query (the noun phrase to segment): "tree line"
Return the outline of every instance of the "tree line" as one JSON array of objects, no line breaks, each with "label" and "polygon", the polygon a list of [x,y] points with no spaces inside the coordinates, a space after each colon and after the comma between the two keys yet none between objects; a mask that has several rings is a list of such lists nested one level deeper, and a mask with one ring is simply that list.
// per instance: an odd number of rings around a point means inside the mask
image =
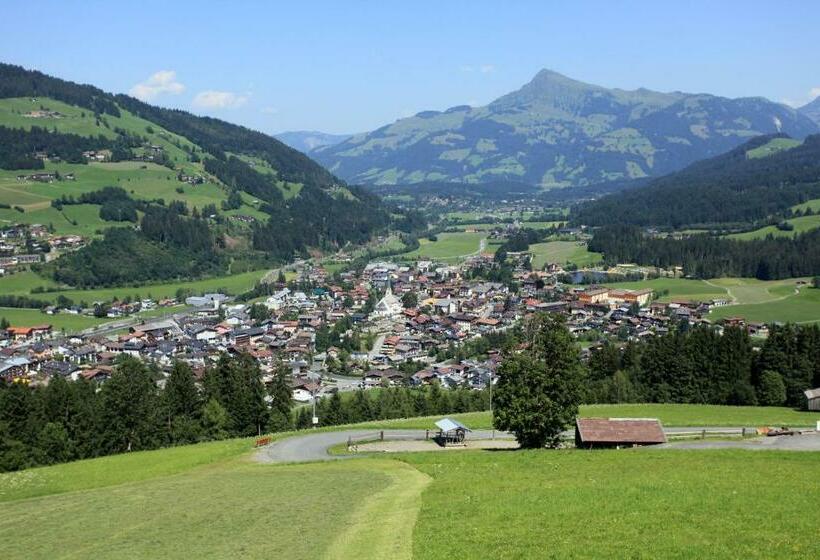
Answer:
[{"label": "tree line", "polygon": [[811,230],[793,237],[772,237],[743,241],[706,235],[695,235],[680,239],[647,235],[638,226],[616,225],[597,229],[589,243],[589,250],[603,253],[604,262],[609,265],[627,262],[664,268],[682,266],[684,274],[699,278],[711,278],[724,276],[749,277],[765,280],[817,275],[820,271],[820,229]]},{"label": "tree line", "polygon": [[[74,382],[56,374],[45,386],[32,386],[17,382],[0,382],[0,472],[120,453],[236,437],[245,437],[312,426],[312,411],[308,406],[293,412],[289,367],[281,363],[275,367],[270,382],[264,383],[258,362],[248,354],[224,355],[198,379],[188,364],[175,362],[166,378],[155,366],[130,357],[119,358],[110,379],[99,384],[81,379]],[[343,399],[338,393],[317,402],[320,426],[421,415],[484,410],[490,405],[486,395],[464,389],[445,391],[436,385],[425,389],[387,388],[372,392],[358,391]]]},{"label": "tree line", "polygon": [[121,114],[119,109],[109,95],[95,87],[88,85],[80,84],[52,77],[35,70],[28,70],[16,65],[0,63],[0,98],[31,97],[49,97],[73,105],[85,108],[96,114],[104,113],[117,117]]},{"label": "tree line", "polygon": [[101,136],[82,136],[71,133],[61,133],[34,126],[30,130],[11,128],[0,126],[0,169],[44,169],[44,162],[35,156],[35,152],[44,152],[50,158],[58,157],[67,162],[85,164],[86,160],[83,155],[84,151],[107,149],[113,149],[117,141]]},{"label": "tree line", "polygon": [[665,335],[653,337],[644,342],[630,342],[620,348],[609,342],[591,351],[588,363],[589,381],[585,398],[586,402],[652,402],[805,407],[804,390],[820,386],[820,329],[815,325],[771,325],[769,336],[757,351],[745,330],[739,327],[726,327],[721,335],[711,325],[677,329]]}]

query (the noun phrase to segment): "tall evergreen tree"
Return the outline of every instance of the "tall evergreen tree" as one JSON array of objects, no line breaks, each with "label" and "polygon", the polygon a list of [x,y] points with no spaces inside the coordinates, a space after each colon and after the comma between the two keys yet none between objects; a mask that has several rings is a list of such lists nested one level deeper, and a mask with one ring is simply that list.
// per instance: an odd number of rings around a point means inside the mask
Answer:
[{"label": "tall evergreen tree", "polygon": [[102,438],[100,449],[105,453],[113,453],[149,449],[155,446],[159,438],[158,421],[158,407],[156,387],[143,363],[134,358],[127,357],[120,360],[111,378],[102,385],[100,393],[101,403],[99,419],[99,428]]}]

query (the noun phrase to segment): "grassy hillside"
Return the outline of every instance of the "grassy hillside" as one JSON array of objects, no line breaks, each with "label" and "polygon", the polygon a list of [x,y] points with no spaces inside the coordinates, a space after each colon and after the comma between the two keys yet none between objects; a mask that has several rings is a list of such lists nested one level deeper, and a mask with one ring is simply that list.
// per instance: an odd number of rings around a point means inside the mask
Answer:
[{"label": "grassy hillside", "polygon": [[805,287],[796,292],[789,287],[787,292],[780,291],[781,295],[765,300],[753,303],[734,305],[717,308],[710,313],[709,318],[715,320],[727,317],[741,317],[749,321],[762,322],[768,323],[774,321],[784,322],[811,323],[820,322],[820,289]]},{"label": "grassy hillside", "polygon": [[222,290],[226,293],[235,295],[251,289],[267,271],[260,270],[200,280],[150,284],[134,287],[106,288],[83,290],[62,289],[55,291],[31,294],[30,289],[39,286],[52,289],[57,286],[54,282],[30,272],[17,273],[0,278],[0,291],[7,294],[22,295],[30,295],[35,298],[53,302],[60,294],[78,301],[82,299],[88,301],[109,301],[115,298],[121,299],[127,296],[135,297],[137,296],[157,298],[174,297],[179,289],[189,290],[194,293]]},{"label": "grassy hillside", "polygon": [[479,253],[482,241],[486,238],[486,234],[480,232],[472,233],[462,232],[458,233],[442,233],[437,236],[437,241],[431,241],[425,238],[419,239],[420,247],[413,251],[400,255],[401,258],[410,259],[424,259],[457,260]]},{"label": "grassy hillside", "polygon": [[[368,458],[314,464],[266,465],[250,462],[253,439],[240,439],[106,457],[0,475],[1,531],[4,558],[135,557],[191,558],[375,558],[541,558],[545,541],[554,557],[669,557],[684,549],[691,558],[810,557],[814,526],[819,520],[811,503],[816,491],[816,453],[642,450],[408,453],[390,459]],[[668,426],[678,421],[712,425],[796,424],[793,419],[809,414],[783,409],[665,405],[599,405],[583,409],[582,414],[600,416],[660,416]],[[479,428],[478,415],[459,415],[470,427]],[[428,419],[407,419],[402,424],[425,427]],[[364,424],[365,427],[398,427],[399,422]],[[315,520],[322,520],[317,530],[305,531]],[[457,526],[458,530],[442,532],[442,525]]]},{"label": "grassy hillside", "polygon": [[433,482],[424,492],[414,538],[415,559],[487,558],[811,558],[816,551],[813,528],[820,520],[812,499],[820,488],[814,477],[819,462],[815,453],[735,452],[640,451],[482,452],[407,454],[400,458],[432,477]]},{"label": "grassy hillside", "polygon": [[580,268],[597,264],[601,258],[600,254],[588,251],[585,245],[580,245],[576,242],[568,241],[551,241],[531,245],[529,251],[534,255],[532,265],[534,269],[539,269],[548,263],[556,263],[563,265],[567,263],[571,263],[576,265]]},{"label": "grassy hillside", "polygon": [[758,239],[762,239],[769,235],[777,237],[791,237],[820,227],[820,215],[795,217],[784,221],[794,227],[788,231],[782,230],[773,225],[763,227],[756,230],[746,232],[727,235],[728,238],[741,240]]}]

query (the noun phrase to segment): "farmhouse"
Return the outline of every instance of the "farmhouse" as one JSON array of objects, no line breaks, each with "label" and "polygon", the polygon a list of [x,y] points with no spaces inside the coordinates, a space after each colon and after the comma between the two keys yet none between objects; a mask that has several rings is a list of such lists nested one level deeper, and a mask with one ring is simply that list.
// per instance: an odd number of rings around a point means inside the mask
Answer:
[{"label": "farmhouse", "polygon": [[575,441],[577,448],[617,448],[659,444],[667,442],[661,423],[658,419],[603,418],[576,418]]}]

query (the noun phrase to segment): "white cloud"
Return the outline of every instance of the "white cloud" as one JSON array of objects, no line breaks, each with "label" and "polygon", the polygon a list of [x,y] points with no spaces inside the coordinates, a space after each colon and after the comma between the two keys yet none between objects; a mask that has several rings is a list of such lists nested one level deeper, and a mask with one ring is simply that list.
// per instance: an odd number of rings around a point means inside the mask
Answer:
[{"label": "white cloud", "polygon": [[226,91],[207,90],[198,93],[193,99],[192,104],[194,107],[206,109],[229,109],[238,108],[244,105],[248,100],[248,96]]},{"label": "white cloud", "polygon": [[175,71],[169,70],[162,70],[155,73],[146,80],[133,86],[129,92],[134,97],[143,101],[150,101],[163,94],[179,95],[185,90],[185,86],[177,80]]},{"label": "white cloud", "polygon": [[790,106],[794,108],[798,108],[811,102],[816,98],[820,97],[820,87],[812,87],[808,92],[806,96],[796,100],[791,98],[785,98],[780,101],[785,104]]},{"label": "white cloud", "polygon": [[479,71],[482,73],[491,73],[495,71],[495,66],[491,64],[484,64],[479,67]]},{"label": "white cloud", "polygon": [[274,115],[279,113],[279,109],[269,106],[267,106],[261,109],[261,113],[269,115]]}]

